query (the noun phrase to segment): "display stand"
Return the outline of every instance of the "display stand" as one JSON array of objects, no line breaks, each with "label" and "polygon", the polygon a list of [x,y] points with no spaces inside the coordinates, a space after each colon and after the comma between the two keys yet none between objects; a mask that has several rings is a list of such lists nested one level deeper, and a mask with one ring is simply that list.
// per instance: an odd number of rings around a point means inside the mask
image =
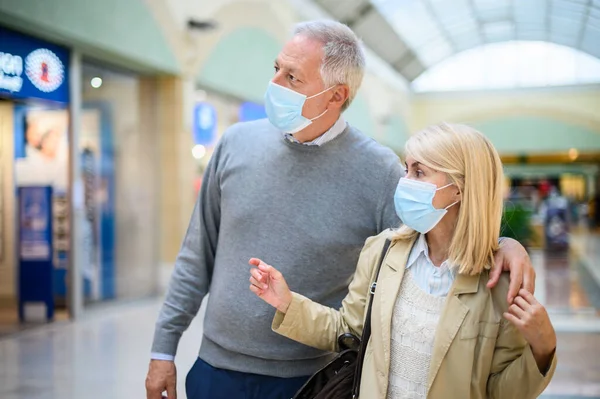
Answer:
[{"label": "display stand", "polygon": [[19,317],[21,321],[25,321],[25,303],[44,303],[46,307],[46,317],[48,321],[53,320],[54,314],[53,279],[53,251],[52,238],[53,234],[52,225],[52,187],[48,186],[40,187],[20,187],[18,191],[19,195],[19,241],[18,245],[19,253]]}]

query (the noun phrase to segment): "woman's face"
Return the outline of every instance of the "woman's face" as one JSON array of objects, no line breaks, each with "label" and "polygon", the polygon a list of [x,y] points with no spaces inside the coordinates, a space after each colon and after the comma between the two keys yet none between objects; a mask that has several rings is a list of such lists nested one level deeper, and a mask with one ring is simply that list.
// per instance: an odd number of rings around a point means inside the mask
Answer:
[{"label": "woman's face", "polygon": [[436,193],[433,199],[433,206],[437,209],[445,208],[454,203],[460,200],[460,194],[458,189],[455,185],[451,185],[445,188],[439,189],[451,183],[451,182],[447,174],[432,169],[420,163],[408,155],[405,160],[406,172],[406,178],[412,180],[433,184],[437,186],[439,190]]}]

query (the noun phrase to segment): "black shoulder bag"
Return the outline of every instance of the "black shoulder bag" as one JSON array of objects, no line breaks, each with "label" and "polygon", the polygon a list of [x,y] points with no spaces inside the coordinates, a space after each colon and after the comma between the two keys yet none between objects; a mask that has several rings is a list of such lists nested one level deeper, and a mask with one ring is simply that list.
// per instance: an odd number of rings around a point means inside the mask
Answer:
[{"label": "black shoulder bag", "polygon": [[300,389],[295,395],[293,399],[353,399],[358,398],[360,388],[361,374],[367,345],[371,335],[371,310],[377,281],[382,264],[390,245],[389,238],[384,244],[377,268],[374,281],[369,289],[370,293],[364,327],[361,340],[349,332],[338,337],[340,352],[333,360],[313,375]]}]

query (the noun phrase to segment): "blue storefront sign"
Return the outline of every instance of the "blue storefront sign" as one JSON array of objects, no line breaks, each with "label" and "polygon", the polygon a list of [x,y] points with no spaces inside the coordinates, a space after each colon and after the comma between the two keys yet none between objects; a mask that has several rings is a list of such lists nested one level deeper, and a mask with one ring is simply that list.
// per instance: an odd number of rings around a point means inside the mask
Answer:
[{"label": "blue storefront sign", "polygon": [[194,109],[193,128],[193,134],[194,144],[199,145],[210,145],[215,140],[217,127],[217,116],[215,108],[211,104],[202,102],[195,105]]},{"label": "blue storefront sign", "polygon": [[64,103],[69,102],[68,75],[69,55],[68,50],[56,45],[34,38],[8,30],[0,28],[0,96],[15,98],[33,98]]}]

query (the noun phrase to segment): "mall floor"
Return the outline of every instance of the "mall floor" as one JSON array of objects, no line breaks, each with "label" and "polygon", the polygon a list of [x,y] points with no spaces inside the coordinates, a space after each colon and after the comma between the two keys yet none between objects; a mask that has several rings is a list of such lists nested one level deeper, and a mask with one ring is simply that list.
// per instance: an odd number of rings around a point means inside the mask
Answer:
[{"label": "mall floor", "polygon": [[[145,397],[144,382],[155,317],[161,304],[157,299],[141,302],[109,306],[91,311],[82,319],[74,323],[64,321],[0,338],[0,398],[5,399],[135,399]],[[536,296],[547,305],[559,336],[558,353],[559,363],[554,379],[542,397],[546,399],[600,398],[600,235],[578,234],[572,238],[572,254],[548,254],[534,250],[532,257],[538,274]],[[183,386],[185,375],[195,360],[200,343],[203,319],[198,316],[181,341],[177,362],[179,373],[179,398],[185,398]]]}]

